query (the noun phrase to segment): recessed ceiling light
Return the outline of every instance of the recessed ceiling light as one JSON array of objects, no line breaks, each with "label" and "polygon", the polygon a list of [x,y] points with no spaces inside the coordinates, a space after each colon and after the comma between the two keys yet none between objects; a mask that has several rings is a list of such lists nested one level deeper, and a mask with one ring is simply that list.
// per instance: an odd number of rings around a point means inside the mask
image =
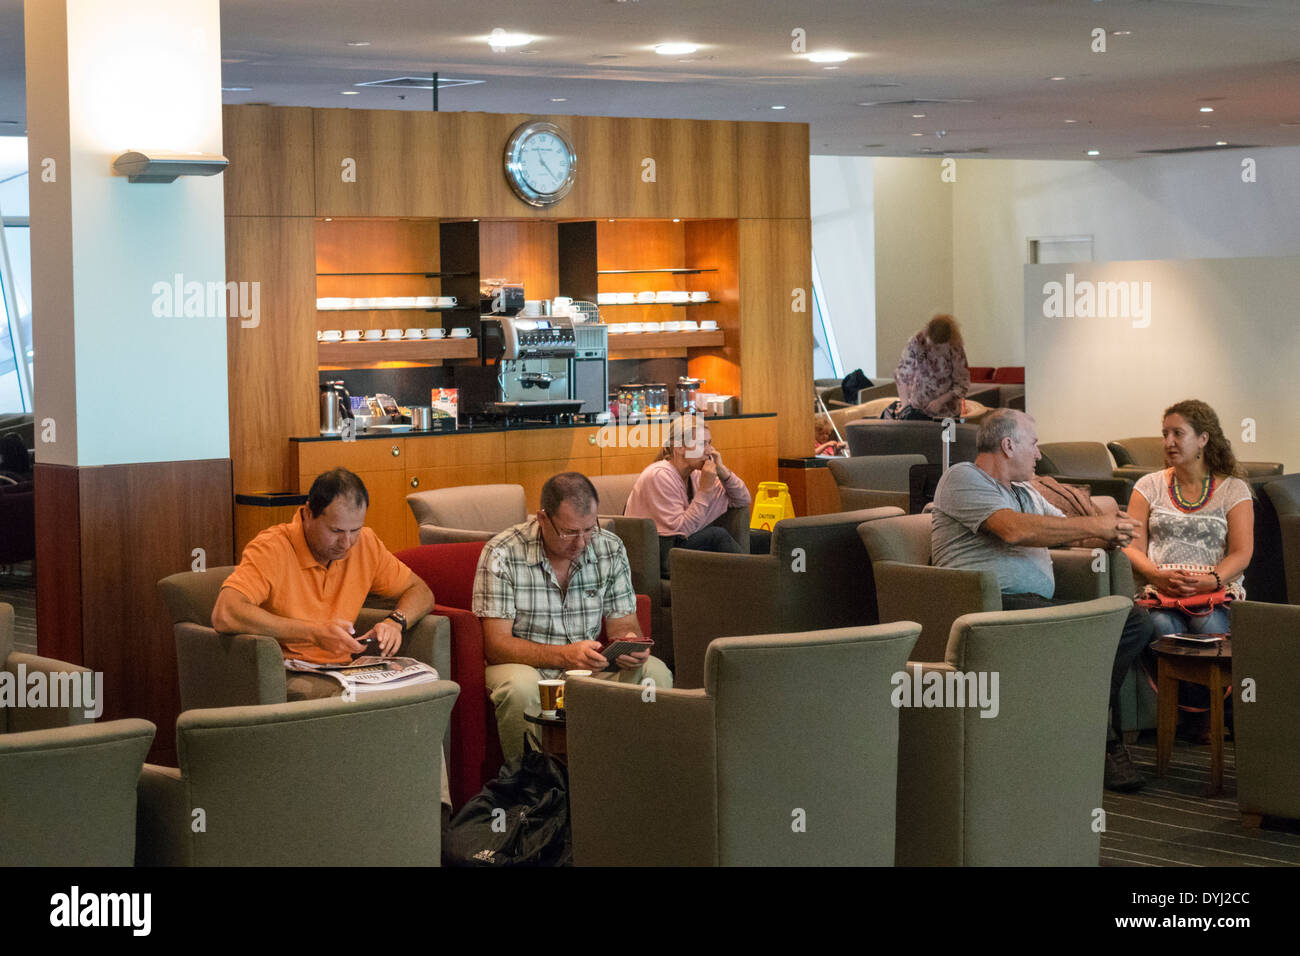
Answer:
[{"label": "recessed ceiling light", "polygon": [[927,114],[923,113],[915,113],[910,115],[915,119],[918,118],[925,118]]},{"label": "recessed ceiling light", "polygon": [[840,68],[837,66],[826,66],[822,68],[825,70],[836,70]]},{"label": "recessed ceiling light", "polygon": [[552,97],[550,102],[566,102],[568,98],[564,97]]},{"label": "recessed ceiling light", "polygon": [[675,223],[679,223],[681,221],[680,218],[674,218],[672,221]]},{"label": "recessed ceiling light", "polygon": [[521,55],[534,55],[539,53],[540,51],[533,49],[522,49],[517,52]]},{"label": "recessed ceiling light", "polygon": [[1098,156],[1100,153],[1100,151],[1096,149],[1089,149],[1086,154],[1089,156]]},{"label": "recessed ceiling light", "polygon": [[331,222],[333,221],[332,217],[327,217],[323,220],[326,222]]},{"label": "recessed ceiling light", "polygon": [[1212,124],[1204,123],[1202,124],[1198,124],[1198,128],[1204,129],[1208,129],[1212,128]]},{"label": "recessed ceiling light", "polygon": [[1206,113],[1210,113],[1214,112],[1214,108],[1209,106],[1203,106],[1199,108],[1199,112]]},{"label": "recessed ceiling light", "polygon": [[925,135],[921,132],[914,132],[909,135],[916,137],[919,137]]},{"label": "recessed ceiling light", "polygon": [[808,54],[807,59],[812,62],[819,63],[840,63],[849,59],[850,55],[844,51],[821,51]]},{"label": "recessed ceiling light", "polygon": [[371,45],[371,41],[347,41],[346,45],[350,47],[366,47]]},{"label": "recessed ceiling light", "polygon": [[248,87],[244,87],[223,87],[221,92],[247,92],[252,90],[254,88]]},{"label": "recessed ceiling light", "polygon": [[1218,140],[1215,145],[1218,146],[1228,146],[1228,141]]},{"label": "recessed ceiling light", "polygon": [[529,34],[509,32],[497,26],[486,39],[489,45],[495,50],[506,49],[524,46],[536,39]]},{"label": "recessed ceiling light", "polygon": [[1111,36],[1128,36],[1132,35],[1132,31],[1128,30],[1116,30],[1111,32]]},{"label": "recessed ceiling light", "polygon": [[694,53],[699,49],[698,45],[687,42],[666,42],[655,45],[653,48],[657,54],[665,56],[686,56]]},{"label": "recessed ceiling light", "polygon": [[1058,75],[1049,77],[1049,80],[1054,81],[1063,81],[1067,78],[1061,75]]},{"label": "recessed ceiling light", "polygon": [[346,91],[340,91],[341,95],[359,95],[359,91],[348,90]]},{"label": "recessed ceiling light", "polygon": [[773,110],[782,110],[786,109],[786,106],[782,105],[772,105],[770,108]]},{"label": "recessed ceiling light", "polygon": [[1079,121],[1075,119],[1065,119],[1064,122],[1066,124],[1075,124]]}]

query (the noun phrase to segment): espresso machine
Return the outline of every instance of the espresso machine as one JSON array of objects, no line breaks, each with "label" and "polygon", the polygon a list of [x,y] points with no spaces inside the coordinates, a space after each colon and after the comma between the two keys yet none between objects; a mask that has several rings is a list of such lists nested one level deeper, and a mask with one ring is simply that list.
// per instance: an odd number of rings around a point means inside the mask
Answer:
[{"label": "espresso machine", "polygon": [[573,363],[577,348],[574,324],[569,316],[522,316],[493,315],[483,317],[481,323],[482,364],[478,366],[457,366],[454,372],[455,383],[460,392],[461,408],[465,414],[534,419],[556,419],[577,414],[584,401],[574,397]]}]

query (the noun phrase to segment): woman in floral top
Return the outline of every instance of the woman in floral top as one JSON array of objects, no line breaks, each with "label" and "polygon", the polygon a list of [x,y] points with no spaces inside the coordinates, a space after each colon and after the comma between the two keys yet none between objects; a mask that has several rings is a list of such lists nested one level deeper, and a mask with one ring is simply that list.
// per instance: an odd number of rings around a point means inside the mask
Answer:
[{"label": "woman in floral top", "polygon": [[899,418],[930,418],[961,417],[963,400],[969,389],[970,374],[959,328],[952,315],[940,314],[933,317],[925,328],[910,339],[895,372],[900,404]]}]

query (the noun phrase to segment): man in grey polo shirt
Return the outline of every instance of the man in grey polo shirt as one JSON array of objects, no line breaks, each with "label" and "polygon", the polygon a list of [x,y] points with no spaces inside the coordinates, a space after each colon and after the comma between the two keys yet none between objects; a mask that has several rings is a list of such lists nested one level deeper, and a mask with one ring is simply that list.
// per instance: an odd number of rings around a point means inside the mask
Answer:
[{"label": "man in grey polo shirt", "polygon": [[[598,674],[606,665],[598,639],[603,621],[608,638],[641,637],[626,550],[617,535],[598,527],[596,489],[584,475],[572,471],[550,477],[541,490],[541,508],[534,517],[495,536],[485,546],[477,566],[471,610],[481,619],[486,666],[485,681],[495,708],[502,751],[507,762],[523,754],[526,709],[539,709],[538,680],[561,677],[567,669],[588,669]],[[648,676],[660,688],[672,688],[672,676],[665,664],[646,650],[616,658],[618,672],[609,676],[620,681],[638,683]]]},{"label": "man in grey polo shirt", "polygon": [[[1068,604],[1054,598],[1055,583],[1049,548],[1099,536],[1113,547],[1122,547],[1131,540],[1135,524],[1125,513],[1067,518],[1026,483],[1034,477],[1035,464],[1041,456],[1034,421],[1027,414],[1011,409],[999,409],[985,418],[978,429],[976,461],[953,465],[939,482],[935,495],[931,534],[933,563],[940,567],[992,571],[998,577],[1004,611]],[[1147,611],[1134,607],[1127,618],[1113,664],[1110,697],[1112,722],[1109,726],[1104,780],[1108,789],[1125,791],[1139,789],[1145,781],[1133,765],[1114,722],[1119,716],[1119,690],[1133,662],[1155,636]]]}]

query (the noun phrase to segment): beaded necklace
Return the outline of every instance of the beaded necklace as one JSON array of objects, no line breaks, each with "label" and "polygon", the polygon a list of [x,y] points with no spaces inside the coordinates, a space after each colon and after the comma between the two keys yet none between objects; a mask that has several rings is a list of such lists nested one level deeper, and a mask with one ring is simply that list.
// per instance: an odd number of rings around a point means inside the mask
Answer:
[{"label": "beaded necklace", "polygon": [[1194,501],[1189,501],[1184,498],[1179,487],[1176,473],[1171,469],[1169,488],[1171,498],[1178,509],[1186,513],[1195,512],[1204,507],[1213,495],[1215,480],[1213,474],[1207,474],[1203,479],[1199,498]]}]

